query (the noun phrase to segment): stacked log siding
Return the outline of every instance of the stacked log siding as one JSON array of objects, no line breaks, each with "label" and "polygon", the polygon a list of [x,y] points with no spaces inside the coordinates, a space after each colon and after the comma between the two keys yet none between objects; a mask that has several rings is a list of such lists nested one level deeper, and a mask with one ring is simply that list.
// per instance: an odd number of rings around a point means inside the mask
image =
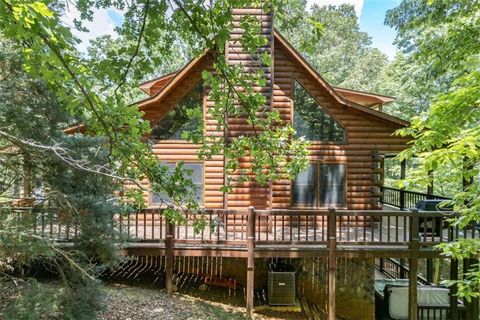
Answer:
[{"label": "stacked log siding", "polygon": [[[311,71],[304,61],[299,59],[295,52],[280,35],[273,31],[271,15],[258,9],[245,9],[234,12],[234,26],[239,26],[240,17],[248,12],[260,18],[262,22],[262,31],[270,40],[269,44],[261,49],[273,53],[273,66],[269,67],[258,65],[258,61],[252,63],[254,57],[240,51],[240,46],[234,40],[240,38],[241,29],[234,29],[232,39],[226,49],[227,58],[230,63],[247,65],[249,73],[262,67],[268,80],[265,87],[255,88],[267,97],[267,107],[278,111],[284,123],[292,123],[294,115],[295,105],[292,96],[293,81],[298,81],[308,92],[346,131],[346,143],[311,142],[309,158],[311,162],[332,163],[341,163],[346,165],[346,208],[355,210],[368,209],[378,209],[379,191],[382,181],[380,163],[382,154],[395,154],[406,148],[408,139],[392,135],[395,131],[403,126],[401,122],[392,121],[386,114],[368,112],[349,101],[342,100],[332,87],[326,86],[320,76]],[[204,207],[212,209],[224,208],[237,209],[252,206],[259,208],[286,209],[291,208],[291,182],[286,180],[278,181],[271,185],[261,186],[253,182],[236,185],[232,193],[224,194],[221,190],[226,180],[223,170],[226,160],[221,154],[204,163]],[[178,80],[175,75],[160,79],[158,84],[152,83],[144,86],[146,91],[156,91],[161,86],[161,91],[153,93],[152,97],[163,95],[160,101],[151,103],[147,100],[141,107],[145,114],[146,119],[156,123],[188,93],[201,79],[201,72],[206,69],[211,71],[213,58],[210,54],[205,54],[188,73]],[[183,141],[157,141],[152,148],[159,161],[168,162],[199,162],[197,155],[200,146]],[[252,129],[243,119],[229,119],[229,129],[217,131],[217,124],[208,111],[215,103],[209,99],[208,88],[204,88],[204,105],[205,135],[212,138],[254,134]],[[247,158],[242,161],[242,168],[249,168],[252,159]],[[149,195],[145,191],[145,199],[149,202]]]}]

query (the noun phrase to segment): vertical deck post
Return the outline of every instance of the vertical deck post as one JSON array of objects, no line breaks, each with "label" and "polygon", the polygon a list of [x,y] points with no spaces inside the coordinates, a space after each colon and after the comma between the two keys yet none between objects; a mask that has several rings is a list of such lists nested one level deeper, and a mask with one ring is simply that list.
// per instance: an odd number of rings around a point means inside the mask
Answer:
[{"label": "vertical deck post", "polygon": [[[449,318],[452,320],[458,320],[458,306],[456,294],[457,292],[457,286],[453,284],[450,288],[450,313]],[[458,260],[454,259],[450,259],[450,280],[458,280]]]},{"label": "vertical deck post", "polygon": [[329,251],[328,262],[328,320],[336,320],[336,303],[335,299],[336,289],[336,232],[336,216],[334,208],[329,208],[328,221],[328,247]]},{"label": "vertical deck post", "polygon": [[[464,304],[466,308],[466,318],[469,319],[479,319],[479,303],[478,298],[472,298],[470,302],[468,302],[465,298],[464,300]],[[464,259],[463,270],[464,274],[468,272],[468,270],[473,266],[471,265],[476,263],[477,262],[472,259]]]},{"label": "vertical deck post", "polygon": [[417,320],[417,278],[418,264],[419,234],[419,217],[417,209],[412,209],[411,223],[410,230],[410,242],[411,256],[409,266],[409,320]]},{"label": "vertical deck post", "polygon": [[427,258],[426,261],[426,276],[427,282],[432,283],[434,282],[433,276],[434,270],[433,263],[433,259],[431,258]]},{"label": "vertical deck post", "polygon": [[[473,298],[472,299],[472,308],[473,306],[472,313],[472,319],[480,319],[480,309],[479,298],[477,297]],[[472,264],[478,264],[479,262],[479,260],[477,259],[473,259],[472,262]],[[477,287],[477,290],[480,290],[480,288]]]},{"label": "vertical deck post", "polygon": [[254,270],[255,232],[255,211],[254,207],[249,207],[248,213],[247,236],[247,278],[246,307],[247,313],[250,317],[252,315],[254,307]]},{"label": "vertical deck post", "polygon": [[[404,188],[401,188],[400,191],[400,197],[399,202],[400,210],[404,210],[406,205],[405,204],[405,195]],[[404,160],[400,162],[402,163],[401,164],[400,179],[403,180],[406,178],[406,160]]]},{"label": "vertical deck post", "polygon": [[405,265],[405,260],[404,258],[400,258],[399,261],[400,266],[399,275],[401,279],[405,279],[406,278]]},{"label": "vertical deck post", "polygon": [[166,227],[165,250],[165,254],[166,258],[165,262],[166,274],[166,291],[169,296],[173,293],[173,271],[174,257],[173,253],[174,231],[174,225],[167,217],[166,222]]},{"label": "vertical deck post", "polygon": [[[467,315],[467,319],[480,319],[479,312],[479,298],[472,298],[471,302],[466,301],[466,298],[464,301],[466,308]],[[470,269],[472,264],[478,263],[478,259],[464,259],[463,272],[464,274]],[[474,182],[474,178],[472,177],[466,178],[464,175],[463,182],[463,191],[467,191]],[[468,163],[469,159],[465,157],[463,165],[464,174],[469,171],[473,169],[473,165]],[[467,203],[464,204],[467,205]]]},{"label": "vertical deck post", "polygon": [[[426,272],[427,280],[430,284],[434,282],[434,278],[433,274],[434,272],[433,261],[431,258],[427,258],[426,263]],[[434,192],[434,182],[433,171],[430,170],[428,173],[429,179],[431,179],[427,186],[427,199],[432,199],[432,196]],[[432,232],[436,232],[433,229]]]},{"label": "vertical deck post", "polygon": [[434,192],[434,178],[433,171],[429,171],[428,173],[429,179],[431,179],[427,186],[427,199],[431,199]]},{"label": "vertical deck post", "polygon": [[385,269],[385,262],[384,258],[379,258],[379,268],[382,273]]}]

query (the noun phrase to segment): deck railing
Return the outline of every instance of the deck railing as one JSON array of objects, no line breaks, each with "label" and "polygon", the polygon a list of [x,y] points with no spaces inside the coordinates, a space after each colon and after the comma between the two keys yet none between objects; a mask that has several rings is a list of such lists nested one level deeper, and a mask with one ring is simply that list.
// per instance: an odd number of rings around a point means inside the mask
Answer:
[{"label": "deck railing", "polygon": [[[458,238],[480,238],[480,230],[478,226],[471,226],[461,229],[457,226],[451,226],[449,221],[456,215],[450,212],[387,211],[331,210],[253,210],[254,221],[254,238],[256,245],[318,246],[326,245],[328,241],[329,229],[335,233],[337,245],[360,246],[408,246],[412,237],[412,228],[418,230],[419,244],[432,246],[444,242],[452,241]],[[248,223],[249,210],[206,210],[202,212],[185,213],[185,224],[172,225],[175,244],[180,246],[217,245],[246,247]],[[128,215],[116,215],[111,222],[111,226],[129,242],[164,242],[167,234],[167,225],[172,224],[162,215],[162,210],[156,209]],[[16,208],[11,211],[14,218],[30,226],[35,233],[59,241],[71,241],[82,233],[79,224],[55,210],[41,211],[25,208]],[[205,229],[196,230],[194,222],[202,219]]]},{"label": "deck railing", "polygon": [[[409,267],[405,263],[405,259],[381,258],[376,259],[375,263],[380,272],[386,275],[392,279],[408,279],[410,276],[410,271]],[[417,282],[423,285],[428,285],[432,284],[426,279],[419,274],[417,274]]]},{"label": "deck railing", "polygon": [[[419,212],[416,208],[408,211],[310,210],[256,210],[250,207],[249,210],[207,210],[203,212],[185,213],[185,224],[175,224],[165,218],[161,210],[150,210],[128,215],[115,215],[109,224],[119,235],[133,243],[154,242],[154,250],[159,254],[162,249],[165,256],[166,284],[167,292],[171,293],[173,289],[173,259],[180,249],[194,249],[187,252],[197,253],[199,248],[210,254],[215,249],[226,249],[238,252],[247,259],[247,309],[252,310],[253,305],[254,261],[257,251],[264,250],[276,251],[287,248],[295,253],[311,249],[316,257],[323,250],[328,258],[328,311],[334,314],[336,261],[341,253],[375,252],[371,257],[391,257],[403,250],[403,257],[409,258],[409,269],[397,268],[391,272],[403,272],[410,279],[409,304],[410,319],[416,319],[416,312],[434,312],[431,307],[417,307],[416,301],[418,264],[420,251],[440,243],[455,240],[459,238],[480,238],[480,227],[470,226],[462,229],[448,222],[456,215],[450,212]],[[25,208],[13,208],[0,211],[0,231],[5,223],[32,230],[35,233],[56,241],[70,241],[83,234],[80,225],[57,210],[41,211]],[[200,220],[204,222],[205,228],[196,231],[195,222]],[[279,251],[272,254],[277,255]]]},{"label": "deck railing", "polygon": [[436,195],[432,195],[430,194],[413,191],[388,187],[382,187],[382,203],[396,207],[402,210],[415,207],[418,202],[422,200],[431,199],[438,199],[448,200],[452,199],[447,197]]},{"label": "deck railing", "polygon": [[457,306],[457,312],[456,317],[452,316],[452,308],[449,306],[427,306],[419,305],[417,310],[418,318],[419,319],[443,320],[449,320],[453,319],[462,320],[468,320],[465,306],[461,305]]}]

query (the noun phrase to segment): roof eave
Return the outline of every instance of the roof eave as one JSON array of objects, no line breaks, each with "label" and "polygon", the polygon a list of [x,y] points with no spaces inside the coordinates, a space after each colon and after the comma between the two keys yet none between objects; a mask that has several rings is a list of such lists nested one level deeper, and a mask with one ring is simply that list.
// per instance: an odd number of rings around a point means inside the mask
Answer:
[{"label": "roof eave", "polygon": [[401,126],[408,126],[410,123],[404,120],[370,108],[358,104],[350,101],[342,97],[331,85],[326,82],[314,68],[304,59],[296,49],[291,46],[288,42],[281,34],[278,30],[274,29],[275,40],[279,40],[280,42],[289,52],[310,74],[314,78],[323,86],[326,91],[330,93],[335,100],[339,103],[343,105],[349,106],[360,111],[364,112],[368,114]]}]

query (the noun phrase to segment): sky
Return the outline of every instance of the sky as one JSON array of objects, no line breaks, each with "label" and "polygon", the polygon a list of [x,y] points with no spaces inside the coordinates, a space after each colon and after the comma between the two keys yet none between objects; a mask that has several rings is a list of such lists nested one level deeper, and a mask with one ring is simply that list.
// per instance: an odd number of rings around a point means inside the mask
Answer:
[{"label": "sky", "polygon": [[331,5],[350,4],[354,6],[360,23],[360,29],[368,33],[372,39],[372,46],[377,48],[386,54],[391,59],[395,57],[396,48],[393,44],[395,36],[395,31],[384,24],[385,15],[387,10],[394,8],[400,4],[401,0],[307,0],[307,8],[314,4],[325,5]]},{"label": "sky", "polygon": [[[396,49],[393,43],[396,31],[384,25],[384,20],[386,11],[398,5],[401,0],[307,0],[308,9],[312,4],[327,5],[353,4],[360,22],[360,29],[368,33],[372,39],[372,45],[388,55],[389,59],[393,59]],[[86,28],[91,31],[86,33],[75,31],[75,35],[83,41],[79,46],[80,51],[85,51],[88,45],[88,41],[98,36],[108,34],[115,36],[114,27],[123,23],[123,17],[122,13],[118,11],[101,9],[95,11],[93,22],[84,23]],[[67,24],[71,25],[74,18],[78,17],[78,13],[72,5],[64,20]]]}]

